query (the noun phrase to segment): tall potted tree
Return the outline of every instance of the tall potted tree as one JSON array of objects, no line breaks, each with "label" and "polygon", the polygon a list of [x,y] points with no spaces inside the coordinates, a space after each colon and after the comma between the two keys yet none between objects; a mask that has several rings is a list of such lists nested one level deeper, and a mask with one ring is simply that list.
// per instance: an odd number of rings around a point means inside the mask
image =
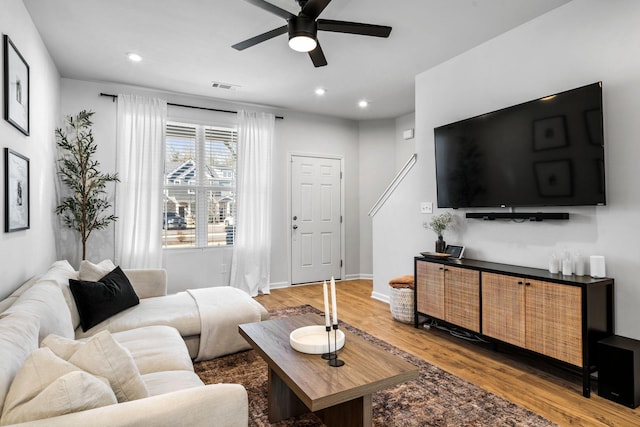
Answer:
[{"label": "tall potted tree", "polygon": [[83,110],[76,115],[68,115],[65,119],[65,128],[59,128],[55,131],[57,145],[60,149],[57,174],[69,191],[56,208],[56,214],[62,217],[64,224],[79,233],[82,246],[82,260],[86,259],[86,249],[87,241],[92,231],[106,228],[110,223],[117,220],[116,215],[104,213],[111,207],[106,190],[106,183],[119,181],[117,174],[103,173],[99,171],[100,163],[92,158],[98,149],[91,130],[92,123],[91,118],[95,112]]}]

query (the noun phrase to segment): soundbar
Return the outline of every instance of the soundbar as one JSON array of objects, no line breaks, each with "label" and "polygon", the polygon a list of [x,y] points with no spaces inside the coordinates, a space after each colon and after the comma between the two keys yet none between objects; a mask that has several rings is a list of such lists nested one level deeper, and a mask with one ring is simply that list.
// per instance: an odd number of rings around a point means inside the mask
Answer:
[{"label": "soundbar", "polygon": [[508,213],[500,212],[486,212],[484,213],[466,213],[466,218],[475,219],[491,220],[502,219],[521,219],[538,222],[545,220],[569,220],[569,213],[564,212],[560,213],[529,212],[512,212]]}]

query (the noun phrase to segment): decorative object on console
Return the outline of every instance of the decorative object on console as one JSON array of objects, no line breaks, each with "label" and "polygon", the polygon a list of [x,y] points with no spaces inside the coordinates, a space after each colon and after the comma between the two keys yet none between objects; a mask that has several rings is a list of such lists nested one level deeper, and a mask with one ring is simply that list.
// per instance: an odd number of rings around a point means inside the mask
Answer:
[{"label": "decorative object on console", "polygon": [[30,183],[29,179],[30,163],[28,158],[17,153],[9,148],[5,148],[5,232],[10,232],[28,229],[30,228]]},{"label": "decorative object on console", "polygon": [[464,252],[465,248],[464,246],[456,245],[447,245],[445,249],[445,253],[450,255],[450,257],[458,259],[462,259],[463,257]]},{"label": "decorative object on console", "polygon": [[590,258],[590,273],[591,277],[596,278],[602,278],[606,277],[605,260],[605,256],[595,255],[591,255]]},{"label": "decorative object on console", "polygon": [[58,169],[57,173],[61,180],[70,190],[71,194],[63,197],[55,212],[61,217],[66,225],[80,234],[82,246],[82,260],[86,260],[86,243],[92,231],[106,228],[109,224],[118,218],[113,214],[100,216],[111,207],[105,189],[108,182],[119,182],[117,174],[103,173],[99,171],[100,163],[92,158],[97,149],[91,130],[92,123],[91,118],[94,112],[83,110],[75,116],[66,116],[66,129],[57,128],[55,132],[57,145],[63,152],[58,160]]},{"label": "decorative object on console", "polygon": [[435,251],[438,253],[444,253],[446,248],[446,243],[443,239],[443,233],[451,223],[454,217],[448,212],[438,215],[434,215],[427,226],[437,234],[438,238],[435,245]]},{"label": "decorative object on console", "polygon": [[583,257],[580,252],[577,252],[574,256],[574,274],[577,276],[584,276],[585,274],[585,261]]},{"label": "decorative object on console", "polygon": [[572,270],[572,262],[568,255],[563,258],[562,263],[562,274],[568,276],[572,275],[573,271]]},{"label": "decorative object on console", "polygon": [[10,39],[5,33],[4,38],[4,119],[27,136],[29,135],[30,84],[29,77],[29,66]]},{"label": "decorative object on console", "polygon": [[549,261],[549,272],[552,274],[558,274],[560,270],[560,261],[555,253],[553,253]]}]

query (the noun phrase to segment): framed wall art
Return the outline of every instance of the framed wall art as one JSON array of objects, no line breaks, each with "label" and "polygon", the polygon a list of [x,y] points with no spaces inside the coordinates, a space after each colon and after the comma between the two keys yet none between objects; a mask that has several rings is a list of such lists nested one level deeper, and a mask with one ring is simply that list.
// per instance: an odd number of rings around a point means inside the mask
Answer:
[{"label": "framed wall art", "polygon": [[26,157],[6,147],[5,151],[5,232],[11,232],[28,229],[30,228],[30,204],[29,159]]},{"label": "framed wall art", "polygon": [[26,135],[29,135],[29,103],[30,95],[29,66],[11,40],[5,33],[4,37],[4,118],[16,128]]}]

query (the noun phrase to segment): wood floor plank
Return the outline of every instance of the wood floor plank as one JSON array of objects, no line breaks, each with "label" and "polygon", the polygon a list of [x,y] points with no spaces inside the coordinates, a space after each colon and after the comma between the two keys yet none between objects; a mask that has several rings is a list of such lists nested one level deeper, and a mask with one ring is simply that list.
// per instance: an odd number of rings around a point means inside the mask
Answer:
[{"label": "wood floor plank", "polygon": [[[388,304],[371,298],[372,281],[367,280],[336,281],[336,288],[340,319],[424,360],[497,395],[529,409],[562,426],[640,426],[640,407],[634,410],[601,398],[593,391],[590,400],[582,397],[582,385],[580,375],[562,369],[524,354],[494,350],[493,346],[465,341],[436,328],[426,329],[416,329],[411,325],[403,324],[392,319]],[[269,310],[307,304],[323,310],[322,284],[312,284],[272,290],[271,294],[258,296],[257,300]]]}]

